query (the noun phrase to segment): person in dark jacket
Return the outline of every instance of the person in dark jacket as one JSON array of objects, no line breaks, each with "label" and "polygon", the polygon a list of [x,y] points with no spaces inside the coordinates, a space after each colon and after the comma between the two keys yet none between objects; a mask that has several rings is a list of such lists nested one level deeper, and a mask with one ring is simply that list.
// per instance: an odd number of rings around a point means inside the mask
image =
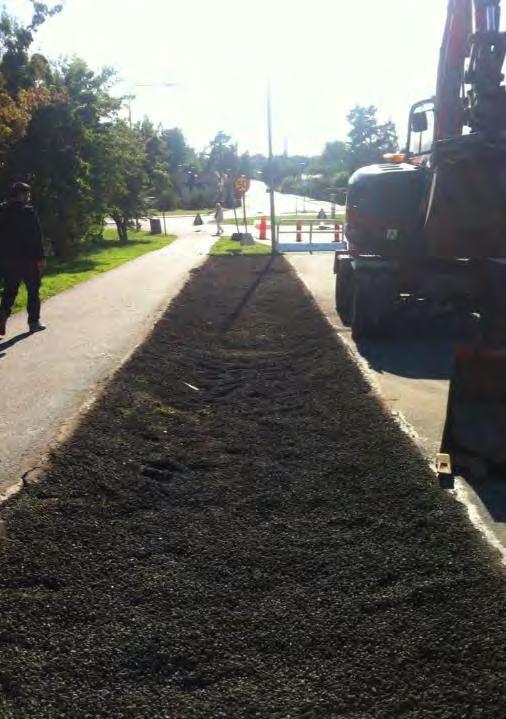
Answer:
[{"label": "person in dark jacket", "polygon": [[45,329],[40,320],[40,303],[39,292],[44,264],[44,253],[41,226],[36,212],[29,202],[30,186],[24,183],[15,182],[10,189],[8,200],[0,206],[0,273],[4,286],[0,306],[0,336],[5,334],[7,321],[15,301],[20,286],[23,281],[26,286],[28,295],[27,309],[28,313],[28,324],[30,332],[36,332]]}]

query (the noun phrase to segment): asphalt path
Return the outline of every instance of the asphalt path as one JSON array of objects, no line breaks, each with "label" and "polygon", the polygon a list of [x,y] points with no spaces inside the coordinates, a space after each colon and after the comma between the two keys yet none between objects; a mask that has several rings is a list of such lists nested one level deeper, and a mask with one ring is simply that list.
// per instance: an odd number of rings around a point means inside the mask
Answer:
[{"label": "asphalt path", "polygon": [[[422,327],[419,332],[399,333],[388,340],[363,342],[358,346],[352,339],[350,329],[342,325],[335,308],[335,278],[333,272],[333,253],[311,254],[289,255],[290,261],[327,318],[380,395],[388,408],[393,412],[418,445],[429,461],[433,462],[439,450],[446,411],[453,345],[444,328]],[[459,477],[449,490],[465,503],[472,520],[485,534],[490,542],[506,557],[506,478],[499,477],[470,484]]]},{"label": "asphalt path", "polygon": [[9,319],[7,336],[0,343],[0,370],[2,378],[0,397],[0,435],[2,442],[0,461],[0,498],[7,496],[19,486],[22,475],[40,464],[53,445],[72,428],[82,409],[92,401],[100,388],[150,332],[156,320],[188,279],[190,271],[205,259],[213,242],[209,231],[194,232],[190,218],[175,218],[168,221],[168,232],[180,235],[179,239],[166,248],[145,255],[49,299],[43,306],[43,318],[48,330],[31,336],[27,332],[25,312],[20,313]]}]

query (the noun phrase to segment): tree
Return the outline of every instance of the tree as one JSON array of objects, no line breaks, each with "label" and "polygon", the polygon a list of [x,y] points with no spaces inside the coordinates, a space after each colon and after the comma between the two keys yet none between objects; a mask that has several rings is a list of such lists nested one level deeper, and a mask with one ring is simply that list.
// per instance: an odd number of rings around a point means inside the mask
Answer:
[{"label": "tree", "polygon": [[139,219],[145,212],[144,200],[149,186],[149,179],[146,164],[146,150],[145,139],[139,126],[131,128],[127,123],[121,120],[117,120],[103,129],[100,146],[101,150],[101,160],[99,174],[99,180],[102,190],[102,202],[104,207],[116,223],[119,239],[123,245],[128,241],[128,228],[132,221]]},{"label": "tree", "polygon": [[319,164],[324,172],[331,174],[344,171],[347,167],[349,162],[349,150],[347,144],[342,141],[338,140],[326,143]]},{"label": "tree", "polygon": [[0,16],[0,50],[2,57],[1,65],[2,79],[6,90],[11,96],[15,96],[20,90],[32,87],[37,79],[37,72],[39,68],[36,62],[30,62],[29,53],[36,32],[45,21],[62,10],[62,4],[55,5],[51,8],[47,5],[36,0],[30,0],[33,10],[31,22],[25,26],[21,25],[18,21],[3,10]]},{"label": "tree", "polygon": [[194,159],[192,151],[188,146],[182,130],[178,128],[161,130],[161,142],[171,172],[176,173],[178,169]]},{"label": "tree", "polygon": [[349,113],[347,119],[351,126],[349,134],[349,170],[353,171],[360,167],[382,161],[384,153],[395,151],[398,145],[397,131],[392,120],[380,125],[377,119],[377,109],[373,106],[356,106]]},{"label": "tree", "polygon": [[28,26],[22,26],[4,10],[0,15],[0,158],[4,157],[12,146],[25,135],[34,110],[48,102],[49,94],[43,85],[48,69],[48,63],[39,53],[29,57],[29,49],[33,41],[34,33],[45,20],[61,10],[60,4],[50,9],[47,5],[32,0],[33,12],[32,20]]},{"label": "tree", "polygon": [[247,151],[238,158],[238,175],[244,175],[249,178],[252,178],[255,172],[254,164],[250,155]]},{"label": "tree", "polygon": [[211,142],[208,163],[208,168],[224,176],[231,172],[236,172],[238,165],[237,145],[233,142],[231,137],[222,131],[219,131]]},{"label": "tree", "polygon": [[45,233],[56,256],[65,256],[77,251],[79,244],[100,221],[100,184],[97,180],[97,170],[101,162],[98,143],[103,131],[104,121],[111,118],[119,108],[119,101],[110,97],[107,91],[112,78],[112,72],[107,70],[95,75],[82,61],[76,59],[52,68],[43,86],[50,95],[49,101],[34,110],[24,137],[11,147],[2,169],[3,180],[26,179],[30,181]]},{"label": "tree", "polygon": [[215,176],[218,184],[217,193],[220,199],[228,206],[232,206],[236,205],[233,188],[233,180],[239,175],[239,160],[237,150],[237,145],[233,142],[231,137],[220,130],[210,144],[210,150],[206,169],[208,174],[212,172]]},{"label": "tree", "polygon": [[30,181],[46,235],[55,255],[62,256],[77,250],[79,243],[100,219],[93,169],[96,158],[96,140],[103,122],[118,110],[120,104],[108,94],[112,73],[109,69],[95,75],[81,60],[51,64],[40,54],[29,55],[35,32],[41,25],[61,9],[60,5],[51,6],[32,0],[33,12],[31,22],[24,27],[4,12],[0,19],[0,131],[1,177],[5,182],[15,179],[26,179]]}]

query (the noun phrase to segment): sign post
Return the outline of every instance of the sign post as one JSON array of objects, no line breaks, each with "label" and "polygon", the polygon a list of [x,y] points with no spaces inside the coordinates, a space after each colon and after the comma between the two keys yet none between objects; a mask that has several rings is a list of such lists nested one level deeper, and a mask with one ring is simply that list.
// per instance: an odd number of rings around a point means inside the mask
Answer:
[{"label": "sign post", "polygon": [[244,224],[246,233],[248,232],[247,215],[246,210],[245,197],[246,193],[250,188],[250,179],[243,175],[235,179],[234,186],[236,194],[242,198],[243,213],[244,219]]},{"label": "sign post", "polygon": [[336,194],[332,192],[329,194],[329,198],[331,203],[331,218],[334,219],[336,218]]}]

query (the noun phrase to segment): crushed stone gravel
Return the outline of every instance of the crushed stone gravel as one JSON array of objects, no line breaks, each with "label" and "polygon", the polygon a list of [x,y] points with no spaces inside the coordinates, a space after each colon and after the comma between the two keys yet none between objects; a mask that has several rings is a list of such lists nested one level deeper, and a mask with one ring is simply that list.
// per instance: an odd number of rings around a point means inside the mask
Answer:
[{"label": "crushed stone gravel", "polygon": [[352,719],[503,719],[506,715],[506,581],[498,559],[471,526],[461,505],[440,489],[425,462],[384,409],[283,258],[210,258],[175,300],[151,336],[120,371],[71,439],[55,452],[47,473],[2,509],[7,535],[0,548],[0,719],[123,719],[313,718]]}]

